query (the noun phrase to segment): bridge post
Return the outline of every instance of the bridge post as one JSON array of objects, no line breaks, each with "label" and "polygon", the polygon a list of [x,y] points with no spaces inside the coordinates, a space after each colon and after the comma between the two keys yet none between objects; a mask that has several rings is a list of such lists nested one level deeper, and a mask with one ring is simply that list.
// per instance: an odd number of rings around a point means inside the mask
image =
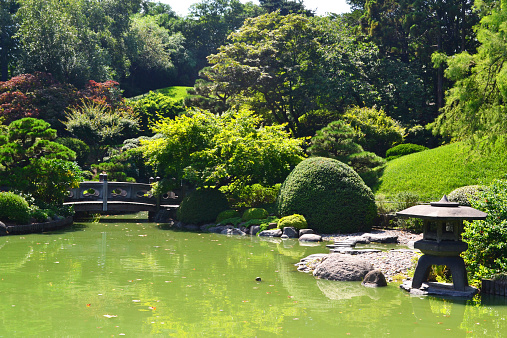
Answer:
[{"label": "bridge post", "polygon": [[103,211],[107,211],[107,207],[108,191],[107,173],[102,173],[100,174],[99,175],[99,182],[100,180],[103,184],[103,188],[102,190],[103,196]]}]

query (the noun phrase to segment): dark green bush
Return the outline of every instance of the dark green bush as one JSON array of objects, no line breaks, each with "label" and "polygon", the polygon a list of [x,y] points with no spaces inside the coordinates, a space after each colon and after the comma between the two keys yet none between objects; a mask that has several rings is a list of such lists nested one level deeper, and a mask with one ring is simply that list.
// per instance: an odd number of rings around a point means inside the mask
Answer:
[{"label": "dark green bush", "polygon": [[28,224],[31,218],[30,213],[30,209],[27,201],[22,197],[13,193],[9,192],[0,192],[0,221],[7,222],[12,222],[16,224]]},{"label": "dark green bush", "polygon": [[286,216],[294,214],[302,214],[306,219],[309,227],[320,233],[351,232],[370,230],[376,216],[376,207],[373,193],[364,183],[357,173],[348,166],[336,160],[319,157],[315,157],[304,160],[290,174],[282,185],[277,201],[277,209],[279,216]]},{"label": "dark green bush", "polygon": [[239,212],[235,210],[225,210],[221,212],[220,212],[216,219],[215,223],[219,223],[224,220],[232,218],[236,218],[241,216]]},{"label": "dark green bush", "polygon": [[294,215],[286,216],[279,219],[278,223],[278,227],[279,229],[283,229],[285,227],[293,227],[297,229],[304,229],[308,227],[307,222],[303,215],[295,214]]},{"label": "dark green bush", "polygon": [[465,222],[465,226],[463,236],[463,240],[468,243],[468,250],[462,254],[467,267],[472,284],[479,285],[482,278],[489,278],[497,274],[507,272],[507,180],[496,180],[487,189],[478,192],[476,198],[470,200],[472,207],[488,213],[486,220],[478,220],[471,222]]},{"label": "dark green bush", "polygon": [[184,198],[177,211],[177,219],[182,222],[186,223],[199,224],[214,222],[219,214],[223,211],[229,209],[229,206],[225,195],[216,189],[208,189],[202,188],[194,191]]},{"label": "dark green bush", "polygon": [[458,203],[464,206],[471,206],[471,199],[477,199],[478,193],[486,189],[486,187],[479,185],[471,185],[469,186],[465,186],[458,188],[454,190],[447,196],[449,201]]},{"label": "dark green bush", "polygon": [[219,221],[215,222],[220,225],[233,225],[235,228],[238,224],[242,223],[242,221],[241,217],[234,217],[230,218],[224,219],[218,222]]},{"label": "dark green bush", "polygon": [[82,167],[84,166],[87,160],[90,153],[90,147],[83,141],[76,138],[65,137],[61,137],[54,140],[56,142],[63,145],[72,150],[76,153],[76,162]]},{"label": "dark green bush", "polygon": [[408,143],[404,143],[406,144],[400,144],[391,148],[386,151],[386,159],[388,160],[392,160],[399,157],[418,152],[423,151],[429,149],[426,147],[421,145]]},{"label": "dark green bush", "polygon": [[245,211],[242,216],[242,220],[246,222],[247,221],[254,219],[263,219],[268,218],[269,214],[266,209],[260,208],[252,208],[245,210]]}]

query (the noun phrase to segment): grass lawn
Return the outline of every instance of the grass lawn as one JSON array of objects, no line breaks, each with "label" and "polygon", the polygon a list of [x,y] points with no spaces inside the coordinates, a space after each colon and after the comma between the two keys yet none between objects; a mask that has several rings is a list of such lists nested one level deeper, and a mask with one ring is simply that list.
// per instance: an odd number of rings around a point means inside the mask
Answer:
[{"label": "grass lawn", "polygon": [[448,194],[456,188],[467,185],[482,184],[486,185],[498,178],[506,178],[507,170],[507,150],[505,145],[498,143],[488,151],[473,150],[471,146],[458,142],[428,150],[404,156],[388,162],[378,185],[373,191],[377,194],[383,194],[388,198],[400,192],[408,191],[418,194],[422,201],[430,201],[439,200],[444,194]]}]

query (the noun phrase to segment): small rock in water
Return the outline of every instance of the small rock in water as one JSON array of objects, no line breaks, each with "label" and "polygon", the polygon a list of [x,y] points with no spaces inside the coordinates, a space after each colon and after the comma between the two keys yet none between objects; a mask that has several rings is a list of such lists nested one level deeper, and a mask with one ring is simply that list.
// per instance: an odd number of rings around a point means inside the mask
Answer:
[{"label": "small rock in water", "polygon": [[262,281],[261,278],[262,277],[256,277],[255,280],[259,282]]}]

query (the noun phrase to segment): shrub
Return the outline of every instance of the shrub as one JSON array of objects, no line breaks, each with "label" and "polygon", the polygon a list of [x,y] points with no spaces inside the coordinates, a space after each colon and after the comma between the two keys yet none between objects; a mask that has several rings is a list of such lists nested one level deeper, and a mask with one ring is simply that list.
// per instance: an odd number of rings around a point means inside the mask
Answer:
[{"label": "shrub", "polygon": [[12,222],[16,224],[25,224],[29,223],[31,218],[30,213],[30,209],[27,201],[22,197],[11,192],[0,192],[0,220]]},{"label": "shrub", "polygon": [[245,186],[241,184],[230,184],[230,185],[221,187],[220,190],[225,193],[231,205],[240,208],[248,207],[246,208],[261,207],[275,202],[281,186],[281,184],[277,184],[273,186],[264,186],[260,184],[247,185]]},{"label": "shrub", "polygon": [[225,210],[221,212],[220,212],[216,219],[216,223],[219,223],[227,219],[240,217],[240,213],[238,211],[234,210]]},{"label": "shrub", "polygon": [[286,216],[279,219],[278,223],[278,227],[279,229],[283,229],[285,227],[293,227],[297,229],[304,229],[308,227],[306,220],[303,215],[295,214],[294,215]]},{"label": "shrub", "polygon": [[215,222],[218,224],[223,225],[232,225],[236,227],[236,226],[242,222],[242,221],[241,217],[233,217],[231,218],[224,219],[220,221]]},{"label": "shrub", "polygon": [[66,137],[62,137],[55,139],[54,143],[55,142],[63,145],[70,149],[76,153],[76,162],[82,167],[84,166],[88,158],[90,152],[90,148],[85,142],[81,140],[76,138]]},{"label": "shrub", "polygon": [[245,211],[242,216],[242,220],[246,222],[247,221],[254,219],[263,219],[268,218],[269,214],[266,209],[260,208],[250,208]]},{"label": "shrub", "polygon": [[426,150],[429,149],[426,147],[421,145],[408,143],[404,143],[406,144],[400,144],[391,148],[386,151],[386,158],[387,160],[391,160],[402,156]]},{"label": "shrub", "polygon": [[358,175],[348,166],[336,160],[319,157],[315,157],[304,160],[290,174],[282,185],[277,201],[277,209],[279,216],[286,216],[294,214],[302,214],[306,219],[309,227],[321,233],[346,232],[353,232],[363,230],[370,230],[376,216],[376,207],[373,194]]},{"label": "shrub", "polygon": [[481,279],[490,277],[499,273],[506,273],[507,267],[507,180],[496,180],[488,188],[477,193],[477,198],[470,200],[471,206],[489,214],[485,220],[478,220],[471,222],[465,222],[465,226],[463,236],[463,240],[468,243],[468,250],[462,254],[467,267],[472,284],[479,284]]},{"label": "shrub", "polygon": [[399,123],[387,115],[382,109],[378,110],[375,107],[369,108],[352,107],[347,110],[344,116],[345,120],[360,134],[356,141],[367,151],[373,152],[382,157],[390,147],[395,144],[403,142],[405,130],[401,127]]},{"label": "shrub", "polygon": [[468,186],[461,187],[452,191],[448,196],[448,200],[452,202],[456,202],[464,206],[471,206],[471,199],[477,199],[478,193],[486,189],[486,187],[479,185],[470,185]]},{"label": "shrub", "polygon": [[194,191],[184,198],[177,211],[177,219],[185,223],[200,224],[210,222],[214,222],[219,214],[223,211],[229,209],[229,206],[225,195],[216,189],[203,188]]}]

